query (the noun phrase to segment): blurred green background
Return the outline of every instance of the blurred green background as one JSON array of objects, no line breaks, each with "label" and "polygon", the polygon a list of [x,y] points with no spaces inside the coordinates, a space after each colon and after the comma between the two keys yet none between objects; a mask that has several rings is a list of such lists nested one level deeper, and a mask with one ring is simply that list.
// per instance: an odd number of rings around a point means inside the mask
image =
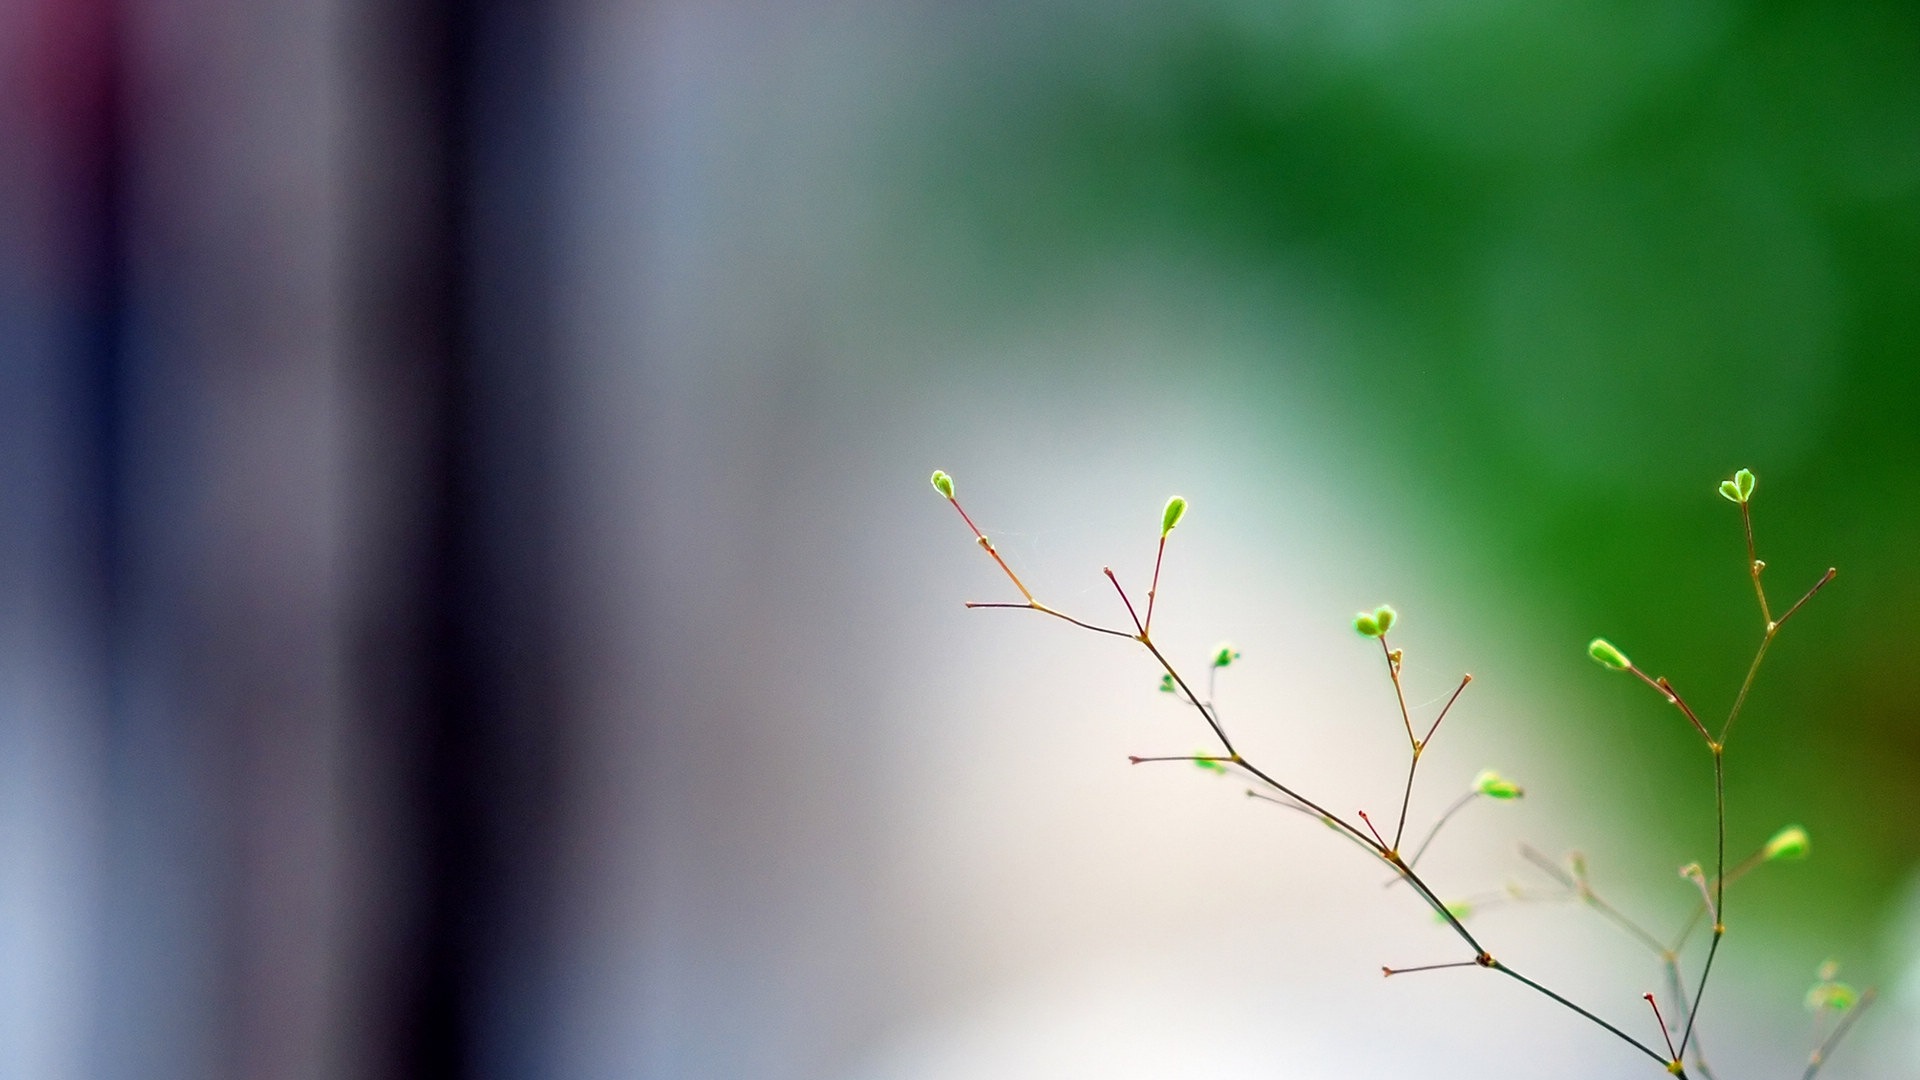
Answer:
[{"label": "blurred green background", "polygon": [[[1803,820],[1815,836],[1817,868],[1756,881],[1740,915],[1757,923],[1826,928],[1835,949],[1867,961],[1920,849],[1920,736],[1911,689],[1919,518],[1915,330],[1920,302],[1920,13],[1912,5],[1479,3],[1214,4],[1180,11],[1055,4],[1045,18],[981,17],[903,125],[901,249],[874,287],[893,305],[966,338],[970,320],[1038,324],[1101,289],[1246,345],[1189,377],[1229,384],[1251,412],[1309,413],[1341,474],[1414,520],[1444,519],[1427,557],[1465,572],[1493,621],[1556,640],[1572,680],[1587,636],[1603,632],[1711,715],[1724,716],[1760,632],[1734,512],[1713,485],[1743,464],[1760,474],[1755,524],[1776,611],[1835,564],[1839,581],[1777,645],[1729,755],[1734,849],[1747,850],[1777,824]],[[1707,789],[1704,753],[1648,691],[1624,681],[1598,688],[1604,708],[1577,721],[1610,770],[1647,779],[1647,800]],[[1699,823],[1652,804],[1642,820],[1661,854],[1700,851]],[[1177,444],[1210,418],[1148,408],[1127,419],[1144,440]],[[1258,500],[1266,447],[1219,464]],[[1055,373],[1125,384],[1154,360],[1117,358],[1110,370]]]}]

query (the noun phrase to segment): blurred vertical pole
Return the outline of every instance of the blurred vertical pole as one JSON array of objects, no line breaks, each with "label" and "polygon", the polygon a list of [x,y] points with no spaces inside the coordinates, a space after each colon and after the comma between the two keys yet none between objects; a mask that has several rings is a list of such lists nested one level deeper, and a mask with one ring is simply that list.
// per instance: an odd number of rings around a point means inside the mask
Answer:
[{"label": "blurred vertical pole", "polygon": [[107,692],[106,631],[116,567],[112,512],[117,421],[107,388],[116,383],[124,343],[121,178],[125,162],[123,72],[114,34],[115,4],[108,2],[30,2],[0,5],[0,335],[0,651],[0,957],[0,1077],[60,1080],[89,1076],[89,998],[98,993],[92,934],[99,911],[100,784],[97,769]]},{"label": "blurred vertical pole", "polygon": [[337,1071],[338,1004],[352,992],[341,959],[354,930],[344,917],[353,839],[340,828],[348,786],[340,764],[348,702],[342,684],[341,617],[353,571],[342,527],[345,419],[340,407],[343,192],[336,41],[341,6],[331,0],[124,0],[115,36],[127,69],[122,196],[126,345],[106,392],[119,429],[108,444],[116,568],[109,639],[113,699],[108,718],[106,875],[92,1070],[97,1077],[290,1077]]},{"label": "blurred vertical pole", "polygon": [[357,219],[354,231],[355,394],[372,404],[366,438],[358,443],[359,504],[376,552],[352,632],[353,668],[365,708],[360,737],[371,754],[378,745],[396,803],[378,865],[399,903],[378,930],[372,1003],[364,1017],[368,1074],[420,1078],[523,1074],[524,1026],[536,1021],[531,971],[544,919],[554,727],[548,553],[550,405],[546,279],[545,26],[541,7],[474,0],[410,0],[361,8],[347,49],[356,67]]}]

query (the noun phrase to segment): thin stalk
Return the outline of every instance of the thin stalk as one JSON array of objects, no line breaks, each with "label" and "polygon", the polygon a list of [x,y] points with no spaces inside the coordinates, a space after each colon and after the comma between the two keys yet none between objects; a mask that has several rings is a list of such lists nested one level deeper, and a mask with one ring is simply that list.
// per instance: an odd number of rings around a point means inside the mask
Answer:
[{"label": "thin stalk", "polygon": [[1118,581],[1116,576],[1110,567],[1102,567],[1103,573],[1111,581],[1123,602],[1139,634],[1145,634],[1145,629],[1130,600]]},{"label": "thin stalk", "polygon": [[1801,1080],[1812,1080],[1824,1065],[1834,1048],[1877,997],[1877,992],[1870,987],[1842,1018],[1832,1033],[1810,1055],[1808,1066]]},{"label": "thin stalk", "polygon": [[[1488,966],[1509,976],[1605,1029],[1623,1041],[1637,1049],[1665,1068],[1670,1064],[1669,1059],[1664,1058],[1654,1049],[1586,1009],[1496,960],[1491,960]],[[1684,1070],[1676,1075],[1684,1076]]]},{"label": "thin stalk", "polygon": [[1716,794],[1716,813],[1717,835],[1713,906],[1713,935],[1706,961],[1692,1001],[1689,1018],[1680,1046],[1683,1055],[1691,1036],[1698,1017],[1702,999],[1725,929],[1724,893],[1725,887],[1725,797],[1724,750],[1716,743],[1713,754]]},{"label": "thin stalk", "polygon": [[1090,624],[1034,601],[1023,603],[993,602],[969,602],[964,603],[967,609],[1017,609],[1030,610],[1055,617],[1087,630],[1133,640],[1136,636],[1127,632]]},{"label": "thin stalk", "polygon": [[1160,573],[1167,541],[1167,534],[1163,532],[1160,538],[1152,581],[1150,587],[1148,609],[1144,625],[1141,631],[1141,638],[1145,638],[1150,630]]},{"label": "thin stalk", "polygon": [[1419,740],[1419,745],[1423,748],[1430,743],[1439,726],[1443,722],[1453,705],[1468,684],[1472,682],[1473,676],[1469,673],[1463,675],[1462,681],[1442,709],[1425,737]]},{"label": "thin stalk", "polygon": [[1590,886],[1583,882],[1577,887],[1577,895],[1586,903],[1659,956],[1663,957],[1669,953],[1666,947],[1652,934],[1592,890]]},{"label": "thin stalk", "polygon": [[1462,961],[1422,965],[1409,967],[1395,968],[1387,966],[1382,967],[1383,977],[1429,971],[1469,967],[1478,967],[1483,966],[1476,960]]},{"label": "thin stalk", "polygon": [[1421,746],[1416,743],[1411,754],[1409,767],[1393,844],[1391,850],[1398,852],[1404,833],[1414,781],[1421,755]]},{"label": "thin stalk", "polygon": [[1739,504],[1745,536],[1749,571],[1763,617],[1763,621],[1770,627],[1774,624],[1760,576],[1766,564],[1757,559],[1749,504],[1743,501]]},{"label": "thin stalk", "polygon": [[[1464,807],[1479,797],[1479,792],[1471,790],[1454,801],[1430,830],[1408,862],[1410,868],[1415,866],[1443,827]],[[1384,883],[1382,888],[1387,888],[1399,882],[1400,878],[1396,877]]]},{"label": "thin stalk", "polygon": [[950,502],[976,537],[977,543],[989,554],[1029,603],[1035,602],[1033,595],[1002,558],[986,536],[971,519],[957,499],[949,497]]},{"label": "thin stalk", "polygon": [[1675,1049],[1668,1031],[1668,1026],[1660,1011],[1654,994],[1646,992],[1643,996],[1655,1015],[1656,1020],[1667,1046],[1672,1061],[1677,1063],[1682,1059]]}]

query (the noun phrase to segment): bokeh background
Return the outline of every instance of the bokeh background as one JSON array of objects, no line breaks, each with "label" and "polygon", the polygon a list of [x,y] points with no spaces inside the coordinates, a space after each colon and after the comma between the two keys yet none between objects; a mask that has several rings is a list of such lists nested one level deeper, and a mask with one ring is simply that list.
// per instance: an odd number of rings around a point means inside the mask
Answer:
[{"label": "bokeh background", "polygon": [[[1841,576],[1780,638],[1729,751],[1730,849],[1743,854],[1789,821],[1810,829],[1814,855],[1742,881],[1700,1032],[1723,1077],[1795,1075],[1815,1032],[1799,1000],[1822,959],[1886,993],[1827,1076],[1920,1073],[1920,736],[1914,701],[1920,446],[1920,12],[1907,4],[1518,2],[506,3],[495,0],[16,0],[0,12],[0,1077],[763,1077],[767,1078],[1629,1076],[1654,1068],[1600,1031],[1477,970],[1380,980],[1377,967],[1455,959],[1451,936],[1329,834],[1187,767],[1127,768],[1123,756],[1206,745],[1133,650],[1042,619],[959,606],[1010,592],[925,480],[937,466],[1044,600],[1109,625],[1122,617],[1099,567],[1144,590],[1164,497],[1193,500],[1169,560],[1155,637],[1191,665],[1224,637],[1242,649],[1219,703],[1250,755],[1339,810],[1393,808],[1405,745],[1380,661],[1346,626],[1355,608],[1395,602],[1413,702],[1429,717],[1463,670],[1477,677],[1423,768],[1419,822],[1491,764],[1528,786],[1520,805],[1473,807],[1426,864],[1452,897],[1535,885],[1514,845],[1585,851],[1606,894],[1664,932],[1691,900],[1674,867],[1711,855],[1712,773],[1691,731],[1655,697],[1583,656],[1599,633],[1723,716],[1760,632],[1723,476],[1757,470],[1756,528],[1776,607],[1835,565]],[[1654,963],[1589,911],[1514,903],[1473,916],[1493,951],[1650,1040]]]}]

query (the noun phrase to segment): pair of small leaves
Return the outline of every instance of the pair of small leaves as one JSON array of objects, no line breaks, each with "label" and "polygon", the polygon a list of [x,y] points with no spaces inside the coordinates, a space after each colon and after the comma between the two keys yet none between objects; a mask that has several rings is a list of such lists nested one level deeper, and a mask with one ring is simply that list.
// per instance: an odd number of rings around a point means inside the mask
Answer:
[{"label": "pair of small leaves", "polygon": [[942,470],[935,470],[931,477],[931,483],[938,493],[950,501],[955,498],[953,479]]},{"label": "pair of small leaves", "polygon": [[1357,613],[1353,622],[1355,630],[1363,636],[1371,638],[1383,637],[1390,629],[1397,619],[1397,612],[1390,606],[1382,604],[1375,611]]},{"label": "pair of small leaves", "polygon": [[1719,491],[1726,499],[1737,504],[1745,504],[1750,502],[1755,485],[1755,476],[1750,470],[1742,468],[1730,479],[1722,481],[1719,486]]}]

